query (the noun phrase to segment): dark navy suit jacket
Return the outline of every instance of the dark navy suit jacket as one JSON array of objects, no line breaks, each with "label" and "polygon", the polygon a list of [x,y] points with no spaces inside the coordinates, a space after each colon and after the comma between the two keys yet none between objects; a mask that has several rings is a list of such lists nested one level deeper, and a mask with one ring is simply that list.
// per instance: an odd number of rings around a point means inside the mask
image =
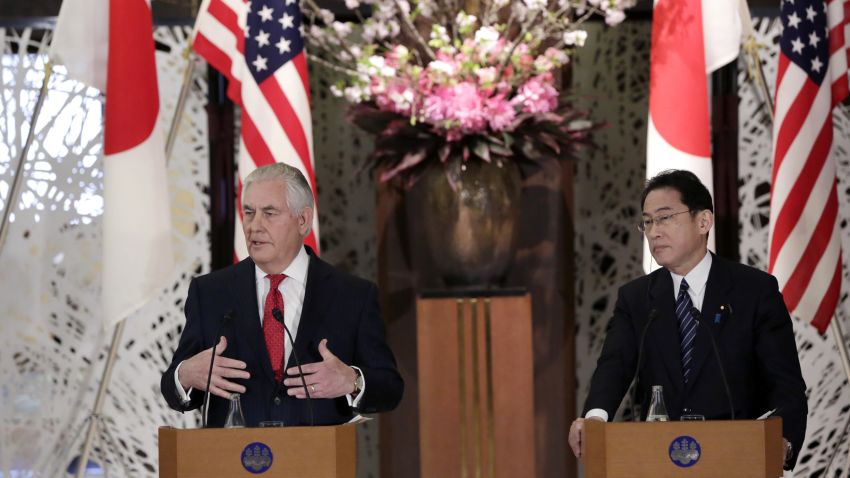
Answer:
[{"label": "dark navy suit jacket", "polygon": [[637,392],[644,411],[648,409],[651,385],[663,385],[665,402],[670,419],[677,421],[682,414],[702,414],[708,419],[730,419],[729,404],[708,334],[714,335],[731,391],[736,419],[753,419],[774,408],[783,419],[783,436],[793,444],[794,455],[790,463],[795,463],[805,435],[807,412],[806,386],[802,377],[791,320],[774,277],[762,271],[713,256],[702,308],[703,324],[698,327],[689,383],[684,385],[672,276],[666,269],[659,269],[620,288],[617,302],[584,408],[584,413],[593,408],[604,409],[613,417],[630,384],[636,369],[640,334],[654,308],[656,315],[647,332]]},{"label": "dark navy suit jacket", "polygon": [[[223,316],[230,311],[232,318],[222,329],[228,343],[224,356],[245,361],[251,376],[248,380],[236,380],[247,388],[241,399],[247,426],[256,426],[263,420],[283,421],[286,426],[310,425],[310,416],[306,400],[289,397],[284,386],[279,387],[275,381],[259,318],[254,263],[249,257],[235,265],[192,279],[185,306],[186,324],[171,364],[161,378],[161,392],[168,403],[174,410],[185,411],[200,407],[203,401],[203,391],[193,390],[188,405],[182,405],[174,380],[175,367],[182,361],[213,345]],[[395,359],[385,340],[385,329],[378,310],[377,289],[374,283],[340,272],[317,257],[307,248],[310,257],[305,294],[299,328],[296,335],[295,350],[302,364],[322,361],[317,344],[326,337],[330,351],[346,364],[358,366],[363,372],[367,388],[356,410],[364,414],[392,410],[402,398],[404,383],[396,367]],[[314,425],[327,425],[344,423],[352,418],[355,412],[348,404],[345,397],[313,400]],[[223,426],[228,408],[228,401],[212,395],[208,415],[208,426]],[[287,368],[295,366],[294,356],[290,354]]]}]

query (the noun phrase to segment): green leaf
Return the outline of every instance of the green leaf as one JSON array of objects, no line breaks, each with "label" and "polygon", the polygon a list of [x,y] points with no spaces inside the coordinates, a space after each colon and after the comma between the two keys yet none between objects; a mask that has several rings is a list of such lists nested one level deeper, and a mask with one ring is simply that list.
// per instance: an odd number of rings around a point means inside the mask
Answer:
[{"label": "green leaf", "polygon": [[491,163],[490,151],[490,147],[487,142],[479,140],[475,140],[473,144],[473,151],[475,155],[487,163]]}]

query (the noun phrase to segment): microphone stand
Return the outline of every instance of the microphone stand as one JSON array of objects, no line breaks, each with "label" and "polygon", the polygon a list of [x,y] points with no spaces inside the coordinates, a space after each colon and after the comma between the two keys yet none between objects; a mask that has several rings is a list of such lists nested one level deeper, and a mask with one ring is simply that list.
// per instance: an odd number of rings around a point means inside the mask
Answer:
[{"label": "microphone stand", "polygon": [[234,315],[234,311],[230,309],[223,317],[216,334],[214,337],[212,351],[206,384],[206,390],[203,405],[202,428],[207,428],[207,423],[208,409],[210,397],[210,391],[211,377],[214,364],[214,360],[216,356],[216,348],[220,340],[220,336],[225,324],[232,320],[232,315]]},{"label": "microphone stand", "polygon": [[[638,376],[641,369],[641,365],[642,361],[645,343],[645,338],[649,328],[652,323],[658,315],[657,310],[653,308],[648,315],[648,319],[642,330],[639,346],[637,363],[632,381],[633,387],[633,394],[632,399],[633,409],[637,408],[637,400],[638,396],[637,385]],[[639,421],[639,415],[635,413],[633,417],[634,421]]]},{"label": "microphone stand", "polygon": [[730,416],[733,421],[735,418],[735,413],[732,396],[727,378],[713,334],[709,327],[705,325],[702,314],[696,307],[691,307],[691,313],[700,325],[705,329],[709,336],[717,363],[720,371],[722,380],[729,404],[730,410]]},{"label": "microphone stand", "polygon": [[[308,408],[310,416],[310,426],[314,426],[314,415],[313,411],[312,400],[300,362],[297,355],[293,338],[291,333],[285,324],[281,311],[277,308],[273,308],[272,313],[273,317],[281,324],[284,329],[285,333],[288,337],[290,342],[293,357],[296,363],[307,399]],[[282,381],[278,383],[278,391]]]}]

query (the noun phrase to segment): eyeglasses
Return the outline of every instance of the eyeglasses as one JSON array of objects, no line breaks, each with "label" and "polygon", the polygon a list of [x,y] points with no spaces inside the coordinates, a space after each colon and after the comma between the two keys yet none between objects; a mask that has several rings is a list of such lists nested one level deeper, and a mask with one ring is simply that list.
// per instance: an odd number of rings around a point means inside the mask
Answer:
[{"label": "eyeglasses", "polygon": [[673,217],[677,215],[691,212],[691,210],[687,210],[679,212],[658,216],[654,218],[645,218],[640,222],[638,224],[638,231],[645,232],[651,229],[653,226],[658,227],[664,227],[670,224]]}]

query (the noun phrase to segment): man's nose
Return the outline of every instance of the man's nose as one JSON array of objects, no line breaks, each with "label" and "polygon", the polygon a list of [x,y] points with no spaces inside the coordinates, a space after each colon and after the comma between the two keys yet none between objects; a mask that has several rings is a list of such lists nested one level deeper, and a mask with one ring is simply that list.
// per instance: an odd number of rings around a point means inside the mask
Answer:
[{"label": "man's nose", "polygon": [[263,229],[263,220],[261,215],[255,215],[250,219],[244,222],[247,227],[249,231],[257,231]]}]

